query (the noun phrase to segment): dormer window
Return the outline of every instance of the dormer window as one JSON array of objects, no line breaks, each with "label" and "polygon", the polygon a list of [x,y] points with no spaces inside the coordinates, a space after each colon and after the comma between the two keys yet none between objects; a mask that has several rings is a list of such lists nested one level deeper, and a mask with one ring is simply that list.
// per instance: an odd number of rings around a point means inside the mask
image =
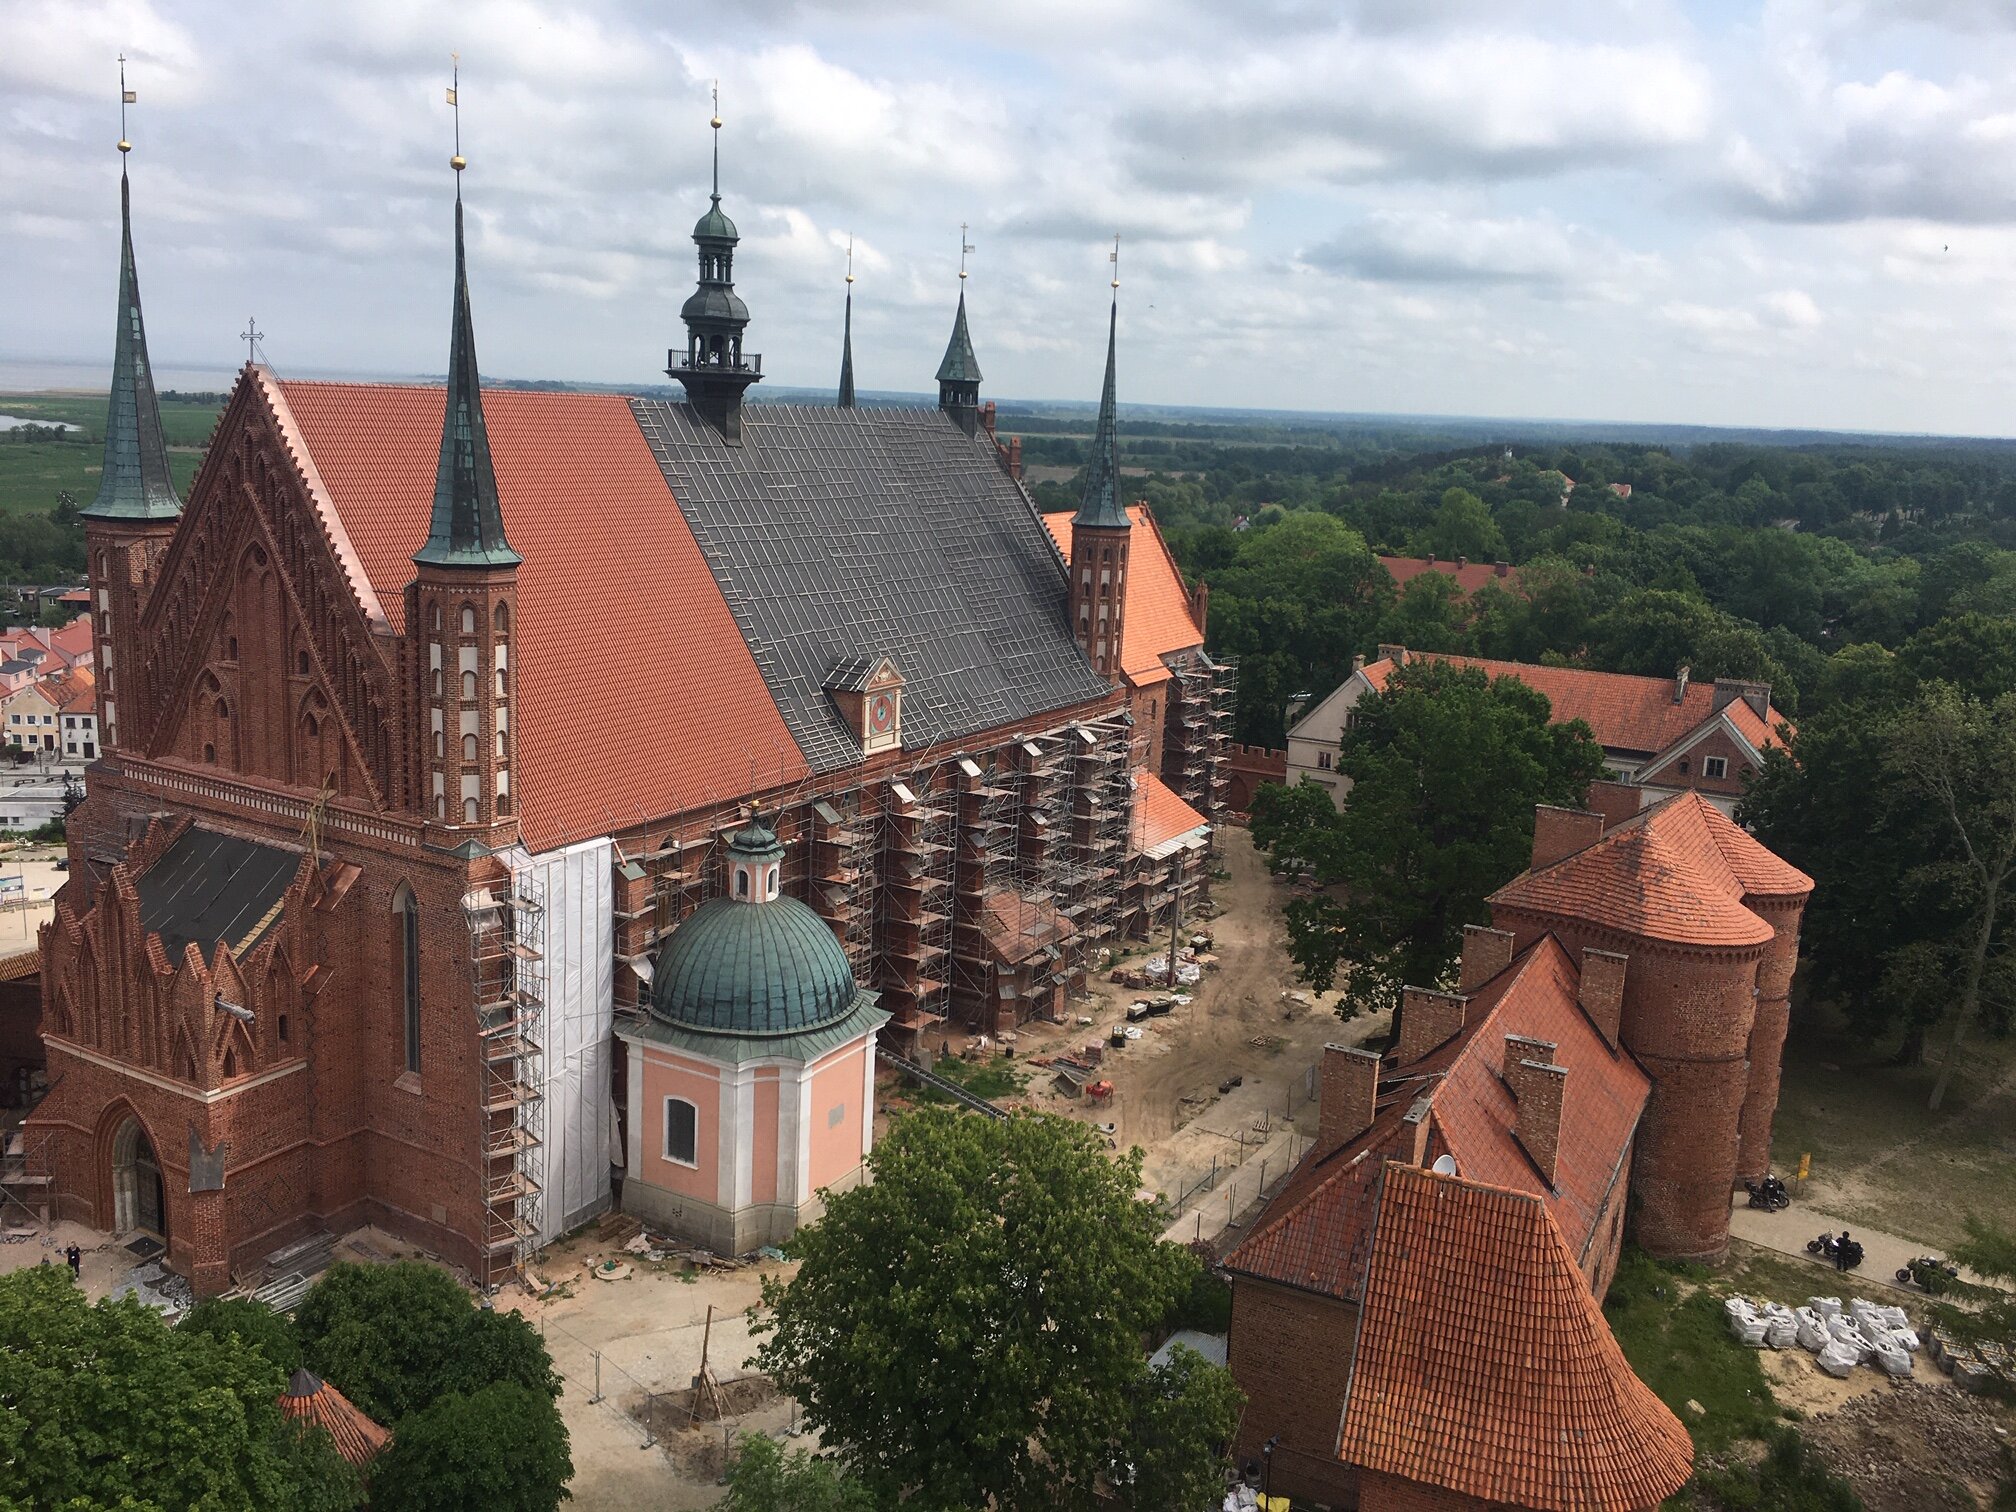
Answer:
[{"label": "dormer window", "polygon": [[890,658],[881,654],[869,654],[849,658],[837,664],[829,673],[824,686],[843,721],[859,743],[865,756],[901,747],[901,704],[904,680]]}]

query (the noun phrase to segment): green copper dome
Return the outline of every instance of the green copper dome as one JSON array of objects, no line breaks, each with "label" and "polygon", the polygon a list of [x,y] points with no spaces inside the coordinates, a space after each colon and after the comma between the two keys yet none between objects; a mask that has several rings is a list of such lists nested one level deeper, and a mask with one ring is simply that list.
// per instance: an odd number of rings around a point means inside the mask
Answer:
[{"label": "green copper dome", "polygon": [[763,897],[765,871],[773,873],[784,851],[773,832],[756,820],[728,839],[730,869],[751,868],[757,884],[750,895],[718,898],[705,904],[675,929],[660,952],[653,974],[651,1015],[664,1022],[703,1032],[743,1036],[790,1035],[836,1023],[852,1014],[861,995],[846,955],[827,923],[802,901],[783,896]]},{"label": "green copper dome", "polygon": [[720,208],[720,198],[717,192],[712,198],[710,209],[696,222],[692,235],[695,240],[716,240],[734,242],[739,241],[739,234],[733,222]]}]

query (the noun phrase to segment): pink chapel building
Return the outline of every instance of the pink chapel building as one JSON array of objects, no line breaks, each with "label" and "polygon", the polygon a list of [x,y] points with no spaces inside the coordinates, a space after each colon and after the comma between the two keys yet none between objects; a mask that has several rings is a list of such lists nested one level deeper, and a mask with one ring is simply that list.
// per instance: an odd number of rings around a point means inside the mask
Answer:
[{"label": "pink chapel building", "polygon": [[820,1193],[857,1185],[872,1142],[876,1032],[889,1018],[874,993],[860,988],[831,925],[806,904],[781,892],[782,842],[760,819],[728,837],[727,895],[706,902],[672,932],[653,965],[649,1015],[616,1030],[626,1047],[629,1119],[621,1206],[657,1229],[731,1255],[784,1240],[824,1210]]}]

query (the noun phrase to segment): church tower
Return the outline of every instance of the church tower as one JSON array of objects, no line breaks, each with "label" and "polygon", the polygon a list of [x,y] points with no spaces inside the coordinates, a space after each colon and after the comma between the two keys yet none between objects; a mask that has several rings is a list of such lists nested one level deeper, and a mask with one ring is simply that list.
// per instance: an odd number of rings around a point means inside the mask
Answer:
[{"label": "church tower", "polygon": [[109,752],[121,746],[121,706],[142,719],[147,703],[134,633],[183,509],[173,484],[145,338],[131,227],[130,187],[125,164],[132,147],[124,132],[124,105],[134,97],[126,91],[122,61],[121,205],[122,245],[114,360],[100,487],[95,499],[81,514],[84,525],[99,687],[101,747]]},{"label": "church tower", "polygon": [[456,153],[455,270],[451,346],[444,419],[428,538],[413,558],[417,574],[406,590],[406,623],[415,669],[423,748],[416,770],[423,774],[419,805],[427,817],[451,827],[481,827],[489,832],[468,837],[493,848],[511,839],[495,830],[514,825],[512,708],[515,685],[511,642],[517,626],[517,569],[521,559],[507,541],[483,412],[467,280],[460,176],[467,164],[458,149]]},{"label": "church tower", "polygon": [[1131,522],[1123,501],[1117,447],[1116,355],[1117,321],[1117,242],[1113,303],[1109,316],[1109,343],[1097,425],[1087,467],[1085,488],[1080,507],[1071,522],[1071,579],[1070,609],[1075,637],[1096,671],[1112,680],[1119,678],[1124,634],[1125,584],[1131,543]]},{"label": "church tower", "polygon": [[982,377],[969,333],[964,296],[965,281],[968,276],[964,263],[966,253],[973,249],[965,242],[966,226],[961,226],[960,294],[952,333],[936,376],[939,388],[939,407],[950,415],[970,437],[976,433],[979,422],[979,387]]},{"label": "church tower", "polygon": [[688,335],[685,350],[669,350],[667,374],[682,383],[692,404],[730,445],[740,445],[743,391],[761,379],[761,355],[744,353],[743,338],[750,311],[733,289],[733,252],[740,239],[736,226],[722,210],[719,183],[719,132],[723,123],[717,110],[709,122],[714,134],[714,167],[710,209],[696,223],[692,237],[698,251],[698,286],[680,310]]}]

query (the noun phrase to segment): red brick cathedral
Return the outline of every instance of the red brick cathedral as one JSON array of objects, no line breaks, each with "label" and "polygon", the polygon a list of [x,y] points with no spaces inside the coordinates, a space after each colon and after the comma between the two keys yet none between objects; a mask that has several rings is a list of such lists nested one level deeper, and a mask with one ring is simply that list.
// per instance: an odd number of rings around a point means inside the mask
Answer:
[{"label": "red brick cathedral", "polygon": [[[763,372],[732,277],[737,234],[716,193],[693,233],[700,275],[666,366],[686,400],[480,390],[458,197],[449,375],[446,388],[287,382],[258,364],[241,372],[185,504],[172,487],[147,358],[124,173],[114,388],[102,489],[85,516],[105,747],[70,829],[71,878],[42,939],[49,1092],[28,1120],[25,1150],[65,1216],[163,1238],[170,1264],[210,1295],[313,1232],[377,1222],[494,1282],[542,1241],[606,1207],[660,1133],[658,1112],[628,1107],[617,1037],[647,1018],[659,945],[727,886],[726,841],[757,813],[781,846],[779,883],[829,929],[898,1048],[952,1020],[991,1033],[1062,1008],[1103,945],[1166,920],[1203,886],[1229,678],[1203,654],[1202,616],[1145,514],[1118,493],[1112,334],[1087,501],[1071,521],[1041,519],[1019,481],[1019,449],[996,441],[961,297],[934,409],[855,406],[849,341],[838,405],[744,404]],[[764,1098],[761,1046],[726,1060]],[[813,1117],[794,1105],[779,1115],[787,1139]]]}]

